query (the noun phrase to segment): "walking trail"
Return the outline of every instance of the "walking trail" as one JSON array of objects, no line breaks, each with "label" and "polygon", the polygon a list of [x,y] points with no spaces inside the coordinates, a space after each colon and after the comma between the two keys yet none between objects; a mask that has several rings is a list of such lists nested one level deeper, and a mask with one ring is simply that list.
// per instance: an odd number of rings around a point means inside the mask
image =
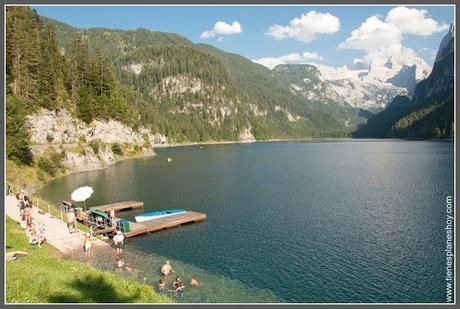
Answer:
[{"label": "walking trail", "polygon": [[[53,246],[61,252],[66,254],[83,247],[84,232],[78,230],[70,235],[66,223],[48,213],[40,214],[37,207],[33,206],[32,213],[32,217],[36,223],[44,222],[45,231],[44,232],[47,242]],[[17,222],[21,222],[20,217],[20,213],[18,205],[18,201],[15,196],[5,196],[5,213]],[[93,239],[93,246],[108,246],[110,245],[101,240],[97,239]]]}]

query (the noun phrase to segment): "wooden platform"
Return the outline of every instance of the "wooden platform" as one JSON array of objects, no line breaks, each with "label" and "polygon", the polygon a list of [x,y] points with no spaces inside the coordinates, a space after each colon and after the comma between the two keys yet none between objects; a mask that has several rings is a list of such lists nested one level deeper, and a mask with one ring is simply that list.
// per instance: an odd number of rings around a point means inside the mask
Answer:
[{"label": "wooden platform", "polygon": [[116,231],[115,227],[106,227],[108,228],[100,229],[95,229],[91,232],[93,232],[93,235],[104,234],[104,235],[110,233],[115,233]]},{"label": "wooden platform", "polygon": [[165,217],[147,221],[141,222],[130,222],[130,231],[123,234],[127,237],[131,237],[149,232],[153,232],[173,227],[179,226],[183,224],[201,221],[205,220],[207,216],[206,214],[196,212],[192,211],[186,211],[185,213],[181,213]]},{"label": "wooden platform", "polygon": [[103,205],[92,207],[91,206],[90,210],[97,210],[105,212],[107,212],[112,208],[113,208],[115,212],[130,210],[141,208],[143,208],[144,204],[143,202],[139,201],[128,201],[124,202],[121,202]]}]

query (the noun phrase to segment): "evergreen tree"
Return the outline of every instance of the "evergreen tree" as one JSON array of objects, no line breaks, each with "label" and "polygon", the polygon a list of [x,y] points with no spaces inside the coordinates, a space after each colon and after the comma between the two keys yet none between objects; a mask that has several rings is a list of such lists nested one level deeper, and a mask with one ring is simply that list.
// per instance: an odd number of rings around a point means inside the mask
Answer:
[{"label": "evergreen tree", "polygon": [[6,157],[15,161],[21,164],[32,164],[32,156],[29,147],[29,135],[25,127],[26,102],[11,95],[8,95],[6,102],[6,124],[7,122],[6,131]]},{"label": "evergreen tree", "polygon": [[61,57],[59,53],[54,31],[54,27],[52,23],[48,23],[47,27],[42,31],[41,38],[41,59],[39,76],[38,81],[38,88],[39,100],[42,106],[48,109],[53,109],[57,107],[57,102],[59,91],[59,85],[62,84],[62,76],[61,74],[62,70]]}]

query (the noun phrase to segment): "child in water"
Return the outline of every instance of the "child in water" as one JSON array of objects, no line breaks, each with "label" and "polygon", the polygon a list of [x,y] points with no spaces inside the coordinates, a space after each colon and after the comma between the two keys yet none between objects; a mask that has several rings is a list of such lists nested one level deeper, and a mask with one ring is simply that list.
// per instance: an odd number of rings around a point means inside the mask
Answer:
[{"label": "child in water", "polygon": [[164,290],[166,285],[165,281],[161,278],[159,280],[158,289],[159,293],[163,294],[164,292]]},{"label": "child in water", "polygon": [[190,284],[192,286],[198,286],[199,284],[198,280],[197,280],[194,278],[192,278]]},{"label": "child in water", "polygon": [[178,297],[182,297],[183,296],[183,292],[185,288],[184,284],[182,282],[180,277],[178,276],[177,276],[173,284],[173,291],[176,292]]}]

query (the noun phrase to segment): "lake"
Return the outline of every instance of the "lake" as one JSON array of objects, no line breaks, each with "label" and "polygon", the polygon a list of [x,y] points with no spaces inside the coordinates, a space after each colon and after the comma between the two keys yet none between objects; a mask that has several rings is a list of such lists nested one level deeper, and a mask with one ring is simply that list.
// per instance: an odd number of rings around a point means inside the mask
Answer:
[{"label": "lake", "polygon": [[[135,268],[138,279],[154,285],[158,282],[158,271],[165,259],[169,259],[178,274],[185,278],[187,289],[182,302],[300,302],[304,303],[341,302],[445,302],[445,251],[446,196],[454,194],[454,156],[453,143],[424,141],[381,140],[375,141],[355,140],[331,142],[275,142],[244,144],[195,146],[155,149],[157,156],[123,161],[104,170],[72,175],[52,181],[39,194],[52,202],[70,198],[70,193],[79,186],[88,185],[93,187],[95,192],[87,202],[88,206],[127,200],[144,200],[146,211],[166,209],[188,209],[206,213],[209,217],[203,222],[128,239],[124,259]],[[105,253],[95,257],[91,263],[105,269],[113,269],[113,255]],[[189,287],[187,283],[193,276],[203,283],[201,287]]]}]

